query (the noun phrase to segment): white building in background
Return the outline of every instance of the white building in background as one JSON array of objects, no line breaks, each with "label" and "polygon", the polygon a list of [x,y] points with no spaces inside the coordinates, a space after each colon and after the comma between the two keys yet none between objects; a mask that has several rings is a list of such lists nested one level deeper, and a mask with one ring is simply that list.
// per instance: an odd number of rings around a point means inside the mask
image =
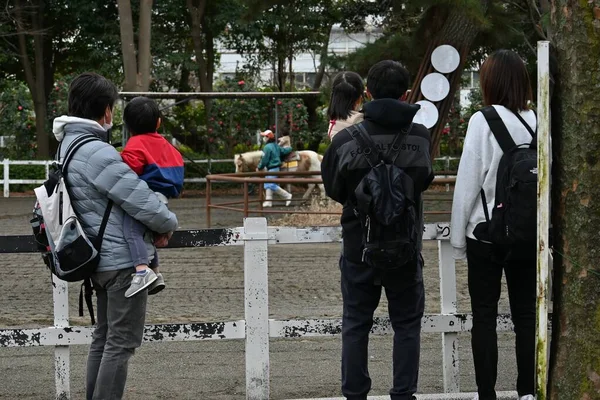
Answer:
[{"label": "white building in background", "polygon": [[[351,53],[382,36],[382,31],[380,28],[369,26],[362,32],[352,33],[348,33],[339,25],[334,25],[330,36],[329,47],[329,55],[345,56]],[[314,82],[315,76],[320,64],[320,58],[318,54],[310,53],[304,53],[296,56],[293,63],[293,70],[295,74],[298,88],[305,86],[311,86]],[[237,68],[241,68],[248,61],[245,57],[231,50],[219,48],[220,58],[220,64],[216,72],[220,78],[234,77]],[[261,70],[261,78],[264,83],[274,83],[274,75],[273,66],[265,64]]]},{"label": "white building in background", "polygon": [[[330,37],[328,50],[330,55],[345,56],[368,44],[373,42],[383,35],[382,29],[368,25],[364,32],[351,33],[345,32],[341,25],[334,25]],[[320,58],[318,54],[312,53],[304,53],[296,56],[292,65],[298,88],[311,87],[313,83],[320,64]],[[220,56],[220,62],[216,72],[217,76],[221,78],[234,78],[236,69],[241,68],[247,63],[246,57],[233,51],[222,47],[218,49]],[[460,103],[463,108],[468,107],[470,103],[469,96],[472,90],[479,87],[479,71],[463,71],[464,86],[460,90]],[[273,66],[266,64],[261,68],[261,80],[266,84],[273,84],[275,80]]]}]

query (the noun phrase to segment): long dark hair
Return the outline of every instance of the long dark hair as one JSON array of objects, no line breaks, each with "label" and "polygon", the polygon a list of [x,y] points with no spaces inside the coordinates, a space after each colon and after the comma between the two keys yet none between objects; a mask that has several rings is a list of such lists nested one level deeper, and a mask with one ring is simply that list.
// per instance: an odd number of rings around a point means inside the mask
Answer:
[{"label": "long dark hair", "polygon": [[331,96],[328,109],[328,115],[331,120],[343,120],[348,118],[358,100],[363,96],[364,88],[364,84],[360,75],[354,72],[347,71],[345,72],[340,72],[334,79],[332,85]]},{"label": "long dark hair", "polygon": [[516,113],[517,112],[529,109],[528,103],[533,97],[532,89],[529,75],[524,62],[518,54],[510,50],[498,50],[487,58],[480,70],[480,78],[484,104],[489,106],[494,104],[503,106]]}]

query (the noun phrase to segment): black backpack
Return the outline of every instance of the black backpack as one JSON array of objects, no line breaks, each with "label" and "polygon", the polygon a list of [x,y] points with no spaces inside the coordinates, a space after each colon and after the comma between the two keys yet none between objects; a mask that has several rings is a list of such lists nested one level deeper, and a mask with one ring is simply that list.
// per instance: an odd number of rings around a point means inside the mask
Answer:
[{"label": "black backpack", "polygon": [[490,220],[485,193],[481,189],[481,195],[486,221],[478,225],[474,231],[474,236],[478,239],[509,248],[525,244],[527,248],[536,241],[537,225],[537,182],[538,178],[536,133],[519,114],[515,114],[532,136],[531,143],[517,145],[512,138],[505,125],[494,107],[487,107],[481,110],[489,125],[494,136],[504,153],[498,166],[495,196],[495,203]]},{"label": "black backpack", "polygon": [[401,148],[400,139],[406,140],[413,125],[397,135],[386,154],[381,153],[361,123],[349,128],[349,132],[367,161],[371,169],[363,178],[355,190],[356,202],[354,213],[360,221],[363,231],[363,246],[362,261],[370,267],[387,270],[416,265],[418,254],[418,234],[416,224],[416,217],[414,183],[411,177],[403,170],[395,165],[395,161],[399,154]]}]

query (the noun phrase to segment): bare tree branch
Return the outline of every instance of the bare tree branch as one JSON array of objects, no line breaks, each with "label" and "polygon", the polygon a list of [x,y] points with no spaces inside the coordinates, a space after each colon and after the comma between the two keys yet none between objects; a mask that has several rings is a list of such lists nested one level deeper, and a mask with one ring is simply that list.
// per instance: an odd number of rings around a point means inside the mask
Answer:
[{"label": "bare tree branch", "polygon": [[541,27],[541,19],[542,15],[536,4],[536,0],[528,0],[529,15],[532,24],[536,32],[540,38],[546,40],[547,36]]}]

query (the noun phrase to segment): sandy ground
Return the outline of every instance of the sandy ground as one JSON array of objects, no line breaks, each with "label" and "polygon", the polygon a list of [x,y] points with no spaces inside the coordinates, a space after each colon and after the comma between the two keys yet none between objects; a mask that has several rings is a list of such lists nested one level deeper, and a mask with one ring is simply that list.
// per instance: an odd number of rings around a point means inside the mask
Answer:
[{"label": "sandy ground", "polygon": [[[243,341],[145,344],[131,361],[126,399],[243,399],[245,386]],[[224,248],[161,250],[160,257],[168,288],[159,295],[150,297],[147,323],[221,321],[243,319],[243,249],[239,247]],[[337,263],[340,246],[336,245],[278,245],[269,247],[269,294],[271,318],[339,317],[341,313],[341,298]],[[340,338],[280,339],[271,341],[271,398],[280,399],[339,396]],[[47,272],[38,254],[0,254],[0,327],[37,327],[52,324],[52,293]],[[0,399],[52,399],[54,394],[53,348],[1,348],[0,353]],[[420,393],[439,393],[443,391],[441,360],[441,334],[427,334],[423,336],[420,378]],[[386,395],[391,381],[391,336],[371,338],[370,369],[373,380],[372,395]],[[33,200],[29,198],[0,199],[0,235],[31,233],[28,222]],[[426,299],[426,313],[440,312],[437,243],[427,242],[424,247]],[[500,359],[497,390],[513,390],[515,384],[514,337],[509,333],[499,335]],[[205,227],[204,199],[189,198],[172,201],[171,208],[178,214],[181,230]],[[83,398],[86,346],[72,346],[71,385],[74,399]],[[460,339],[461,390],[475,390],[469,334],[461,334]],[[459,312],[469,312],[466,265],[457,263],[457,292]],[[213,226],[242,226],[242,215],[224,211],[214,211]],[[70,287],[72,324],[88,324],[90,319],[77,317],[77,285]],[[428,209],[447,209],[450,203],[429,203]],[[384,315],[388,306],[383,298],[376,314]],[[509,312],[505,294],[500,305],[500,312]],[[429,221],[443,221],[445,216],[434,216]]]}]

